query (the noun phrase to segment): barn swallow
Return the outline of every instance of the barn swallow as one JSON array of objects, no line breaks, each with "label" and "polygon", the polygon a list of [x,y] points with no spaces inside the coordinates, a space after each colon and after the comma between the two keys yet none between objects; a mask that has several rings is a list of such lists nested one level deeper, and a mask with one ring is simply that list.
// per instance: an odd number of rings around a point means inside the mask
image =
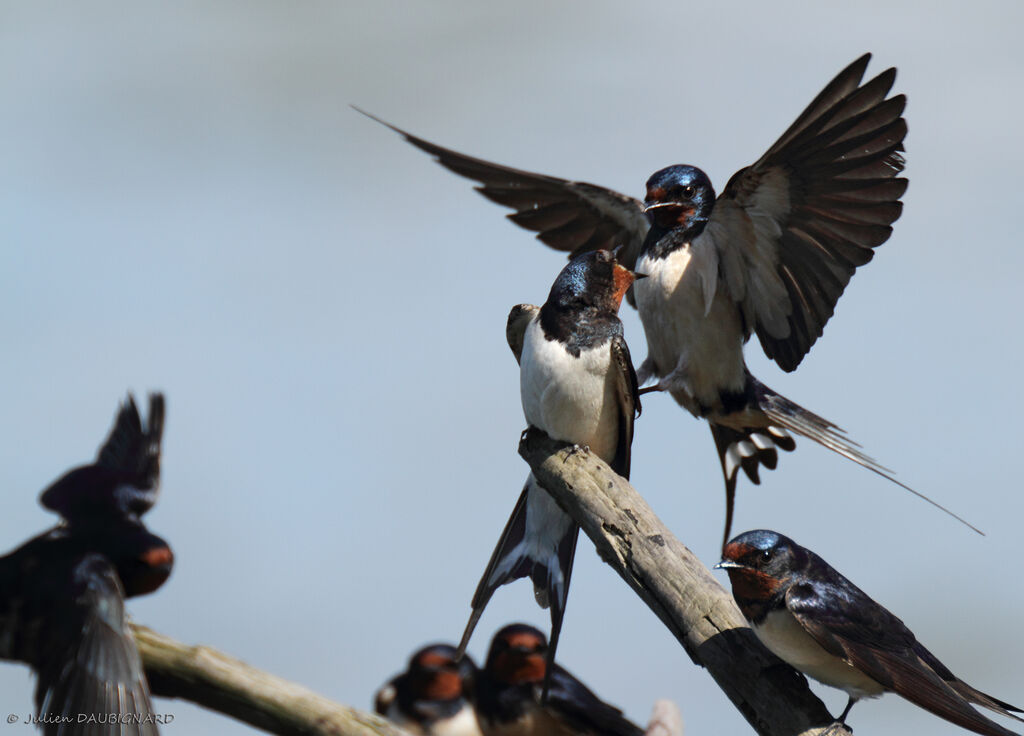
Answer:
[{"label": "barn swallow", "polygon": [[[494,635],[484,670],[478,673],[474,690],[477,713],[484,736],[572,736],[578,734],[609,736],[641,736],[643,730],[625,718],[620,710],[604,702],[571,674],[560,666],[551,662],[543,633],[527,624],[511,624]],[[542,686],[550,671],[550,688],[546,699],[542,698]]]},{"label": "barn swallow", "polygon": [[774,531],[756,530],[737,536],[724,547],[722,561],[715,567],[727,570],[738,606],[763,644],[788,664],[821,682],[846,691],[850,700],[837,722],[843,723],[855,701],[893,691],[932,713],[973,732],[995,736],[1015,736],[971,707],[972,703],[1020,721],[1021,709],[986,695],[958,678],[919,642],[901,620],[872,599],[813,552]]},{"label": "barn swallow", "polygon": [[795,449],[794,433],[812,440],[920,496],[865,453],[838,426],[774,392],[751,375],[742,354],[746,341],[756,333],[766,354],[785,371],[793,371],[820,336],[850,278],[890,236],[893,222],[900,216],[907,179],[896,176],[903,170],[904,95],[887,98],[896,76],[893,67],[861,84],[871,54],[865,54],[838,74],[759,160],[735,173],[717,199],[710,178],[697,167],[675,164],[649,177],[643,202],[599,186],[504,167],[443,148],[379,120],[450,170],[480,183],[477,190],[490,200],[516,210],[507,216],[553,249],[578,253],[622,244],[621,263],[651,276],[634,287],[633,294],[648,342],[648,355],[638,371],[641,384],[658,379],[648,390],[668,391],[683,408],[709,422],[727,488],[724,541],[729,538],[739,469],[758,485],[760,466],[775,469],[779,452]]},{"label": "barn swallow", "polygon": [[[0,658],[28,663],[38,675],[35,702],[39,715],[46,718],[44,734],[82,733],[78,714],[119,715],[123,734],[149,735],[158,733],[142,665],[125,613],[124,598],[153,592],[169,577],[174,557],[167,543],[146,529],[139,517],[154,501],[164,407],[162,395],[151,396],[149,424],[144,430],[130,395],[95,465],[75,469],[49,488],[40,500],[65,518],[58,524],[0,559]],[[71,720],[60,724],[60,716]]]},{"label": "barn swallow", "polygon": [[407,670],[395,677],[379,690],[375,697],[375,710],[408,732],[425,736],[482,736],[472,704],[466,697],[477,667],[467,655],[457,660],[455,647],[445,644],[433,644],[418,651],[410,658]]},{"label": "barn swallow", "polygon": [[[558,275],[543,306],[519,305],[511,310],[505,334],[520,366],[520,392],[525,417],[529,425],[543,431],[552,438],[587,448],[628,479],[634,416],[641,410],[637,379],[617,314],[623,296],[638,276],[619,264],[609,250],[585,252],[571,261]],[[462,654],[483,611],[496,588],[523,577],[531,577],[538,604],[551,610],[551,655],[553,661],[563,619],[579,527],[557,504],[531,473],[481,579],[471,603],[473,609],[458,650]]]}]

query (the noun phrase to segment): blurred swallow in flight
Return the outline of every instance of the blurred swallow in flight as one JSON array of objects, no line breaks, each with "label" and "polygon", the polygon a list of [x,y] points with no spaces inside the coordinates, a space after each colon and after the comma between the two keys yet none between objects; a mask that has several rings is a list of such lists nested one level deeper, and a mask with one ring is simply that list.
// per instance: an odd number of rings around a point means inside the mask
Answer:
[{"label": "blurred swallow in flight", "polygon": [[138,517],[155,501],[164,410],[162,394],[151,395],[149,422],[144,429],[131,396],[122,408],[95,464],[70,471],[42,494],[42,504],[62,514],[63,522],[0,559],[0,658],[28,663],[38,675],[35,700],[38,715],[48,720],[43,727],[45,734],[80,734],[91,728],[109,731],[109,722],[90,722],[87,717],[117,717],[124,736],[150,736],[158,732],[143,668],[124,610],[124,598],[153,592],[169,577],[174,557],[166,542],[148,531]]}]

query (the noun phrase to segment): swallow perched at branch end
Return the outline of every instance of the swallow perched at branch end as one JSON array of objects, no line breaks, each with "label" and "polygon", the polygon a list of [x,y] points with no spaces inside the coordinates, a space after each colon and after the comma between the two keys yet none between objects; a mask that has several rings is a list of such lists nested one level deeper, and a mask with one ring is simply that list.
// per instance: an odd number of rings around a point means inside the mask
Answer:
[{"label": "swallow perched at branch end", "polygon": [[728,572],[736,602],[760,641],[782,660],[816,680],[845,691],[850,700],[837,722],[843,723],[855,701],[894,692],[938,716],[974,732],[991,736],[1016,736],[1010,731],[980,714],[970,704],[978,705],[1022,722],[1021,709],[982,693],[957,677],[917,640],[902,621],[848,580],[815,553],[771,530],[754,530],[735,537],[724,548],[722,561],[715,566]]}]

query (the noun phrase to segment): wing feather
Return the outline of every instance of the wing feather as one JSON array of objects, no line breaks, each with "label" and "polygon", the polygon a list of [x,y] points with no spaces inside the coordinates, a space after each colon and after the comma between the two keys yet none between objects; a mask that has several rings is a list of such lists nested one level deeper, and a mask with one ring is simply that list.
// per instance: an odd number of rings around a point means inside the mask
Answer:
[{"label": "wing feather", "polygon": [[618,260],[630,269],[634,267],[649,226],[640,201],[600,186],[553,177],[504,166],[462,154],[424,140],[356,108],[360,112],[393,130],[411,144],[433,156],[438,163],[455,173],[478,182],[477,191],[492,201],[517,211],[507,216],[516,224],[537,233],[537,238],[553,249],[570,252],[570,257],[586,251],[624,246]]},{"label": "wing feather", "polygon": [[[80,714],[110,717],[112,713],[123,717],[122,733],[126,736],[154,736],[159,732],[154,722],[149,690],[137,648],[128,624],[123,601],[124,593],[115,569],[103,556],[94,553],[85,557],[73,568],[71,584],[71,606],[54,617],[45,654],[39,663],[36,705],[41,714],[69,716],[72,720],[69,724],[49,724],[43,732],[50,734],[78,732]],[[94,727],[99,730],[110,729],[101,725]]]},{"label": "wing feather", "polygon": [[528,304],[521,304],[513,307],[509,314],[506,329],[506,339],[518,363],[521,361],[525,332],[529,324],[539,314],[539,307]]},{"label": "wing feather", "polygon": [[614,373],[616,395],[619,413],[619,422],[618,443],[615,456],[611,465],[616,472],[628,480],[630,472],[631,448],[635,416],[642,410],[637,377],[629,352],[628,347],[623,337],[619,335],[611,339],[611,363],[610,368]]},{"label": "wing feather", "polygon": [[[902,621],[843,577],[840,584],[809,582],[793,585],[786,594],[786,606],[809,635],[831,654],[839,656],[888,689],[940,717],[975,732],[992,736],[1010,736],[1014,734],[982,715],[968,704],[970,699],[988,707],[1006,705],[979,692],[980,698],[967,698],[963,694],[966,684],[958,680],[918,643],[914,635]],[[1016,717],[998,707],[997,712]]]},{"label": "wing feather", "polygon": [[871,261],[873,250],[889,239],[893,223],[900,215],[907,181],[896,176],[903,168],[902,150],[907,128],[903,113],[906,101],[902,94],[887,98],[895,79],[895,69],[888,69],[866,83],[860,84],[870,56],[865,55],[841,71],[757,162],[734,175],[718,199],[706,228],[693,245],[720,251],[720,276],[732,299],[739,303],[748,332],[756,333],[767,355],[785,370],[794,370],[821,334],[855,269]]}]

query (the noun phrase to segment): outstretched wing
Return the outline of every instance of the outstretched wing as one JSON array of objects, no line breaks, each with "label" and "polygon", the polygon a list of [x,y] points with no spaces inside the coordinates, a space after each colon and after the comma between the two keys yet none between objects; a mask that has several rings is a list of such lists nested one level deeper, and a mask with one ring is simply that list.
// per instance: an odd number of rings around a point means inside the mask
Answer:
[{"label": "outstretched wing", "polygon": [[39,713],[53,718],[63,716],[70,720],[66,723],[50,723],[43,733],[55,735],[90,732],[110,732],[110,725],[83,725],[82,719],[91,716],[109,719],[116,714],[124,736],[155,736],[158,732],[153,716],[149,691],[136,645],[125,616],[122,587],[113,566],[102,556],[95,554],[84,557],[73,569],[68,610],[53,611],[47,639],[47,651],[39,664],[36,703]]},{"label": "outstretched wing", "polygon": [[[923,650],[911,631],[894,615],[851,584],[837,586],[819,582],[808,582],[792,586],[786,595],[786,606],[809,635],[830,653],[842,658],[890,690],[942,718],[975,732],[995,736],[1012,736],[1012,732],[978,713],[959,692],[917,652]],[[844,601],[841,612],[825,601]]]},{"label": "outstretched wing", "polygon": [[400,134],[410,143],[431,155],[442,165],[455,173],[478,182],[477,191],[492,201],[515,210],[508,218],[518,225],[537,233],[538,239],[555,250],[566,251],[573,257],[583,252],[602,249],[610,250],[623,245],[618,261],[633,270],[649,226],[640,201],[599,186],[523,171],[474,158],[437,145],[406,132],[370,114],[356,108],[360,112]]},{"label": "outstretched wing", "polygon": [[907,180],[896,176],[905,167],[901,152],[908,125],[902,115],[906,101],[903,94],[886,99],[896,76],[892,67],[865,84],[860,84],[871,54],[865,54],[837,75],[758,162],[735,173],[717,200],[704,232],[694,242],[694,247],[716,249],[722,285],[740,306],[748,334],[756,332],[767,355],[788,372],[795,369],[822,332],[854,271],[872,259],[873,249],[885,242],[892,232],[891,224],[900,216]]}]

